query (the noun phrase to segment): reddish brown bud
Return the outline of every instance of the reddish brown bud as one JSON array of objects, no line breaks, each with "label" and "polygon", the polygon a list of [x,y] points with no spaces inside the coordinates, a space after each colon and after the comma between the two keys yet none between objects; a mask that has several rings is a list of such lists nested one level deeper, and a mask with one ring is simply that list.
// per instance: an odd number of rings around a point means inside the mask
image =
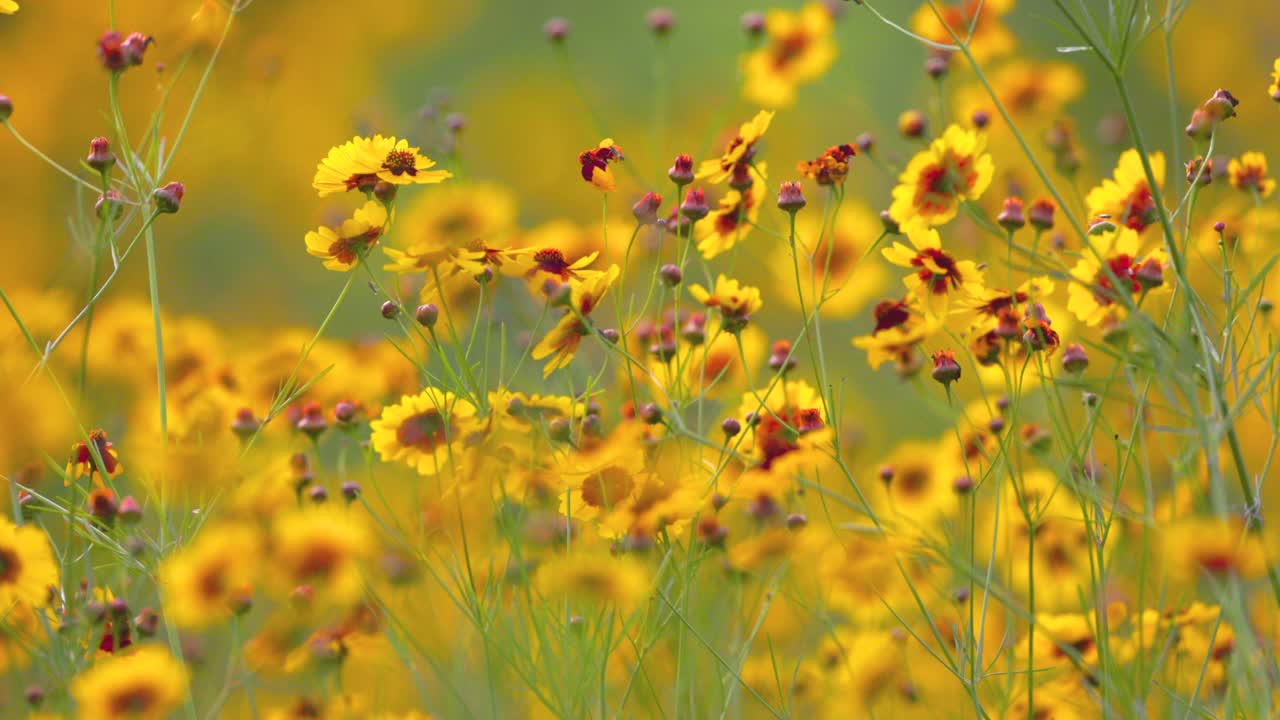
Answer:
[{"label": "reddish brown bud", "polygon": [[789,213],[794,213],[801,209],[807,204],[803,194],[800,182],[791,181],[781,183],[778,194],[777,204],[779,208]]}]

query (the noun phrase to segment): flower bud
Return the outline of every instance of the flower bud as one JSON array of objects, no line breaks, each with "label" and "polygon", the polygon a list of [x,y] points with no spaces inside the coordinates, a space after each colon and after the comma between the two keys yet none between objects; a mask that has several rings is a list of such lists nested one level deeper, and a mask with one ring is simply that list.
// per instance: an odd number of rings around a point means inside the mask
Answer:
[{"label": "flower bud", "polygon": [[886,233],[892,235],[897,235],[901,234],[899,223],[893,218],[889,210],[882,210],[879,215],[882,225]]},{"label": "flower bud", "polygon": [[95,210],[97,217],[101,220],[117,220],[122,216],[124,208],[124,200],[122,195],[118,191],[112,190],[107,190],[104,194],[100,195],[95,204]]},{"label": "flower bud", "polygon": [[373,187],[373,194],[376,199],[385,205],[393,202],[397,196],[398,190],[398,185],[382,180],[378,180]]},{"label": "flower bud", "polygon": [[90,151],[85,161],[88,166],[101,173],[105,173],[117,163],[117,157],[111,152],[109,140],[104,137],[96,137],[90,141]]},{"label": "flower bud", "polygon": [[323,485],[313,485],[308,491],[308,497],[314,504],[322,504],[328,500],[328,495],[326,490]]},{"label": "flower bud", "polygon": [[991,121],[991,116],[986,110],[978,109],[973,112],[971,116],[971,122],[974,128],[980,130],[987,128]]},{"label": "flower bud", "polygon": [[790,343],[785,340],[779,340],[773,344],[768,361],[768,366],[776,372],[780,371],[785,372],[794,368],[797,364],[791,352],[792,348]]},{"label": "flower bud", "polygon": [[128,67],[129,61],[123,48],[124,38],[118,31],[110,30],[101,35],[97,42],[97,53],[104,68],[112,72],[121,72]]},{"label": "flower bud", "polygon": [[949,67],[949,56],[941,54],[931,54],[926,60],[924,65],[926,74],[931,78],[937,80],[945,77]]},{"label": "flower bud", "polygon": [[788,529],[794,531],[802,529],[807,525],[807,518],[803,514],[793,513],[786,518],[786,525]]},{"label": "flower bud", "polygon": [[1070,343],[1064,348],[1062,359],[1062,367],[1068,372],[1074,374],[1079,374],[1085,370],[1088,366],[1089,362],[1087,354],[1083,346],[1077,343]]},{"label": "flower bud", "polygon": [[158,212],[169,214],[178,213],[185,193],[185,186],[179,182],[171,182],[154,191],[153,198]]},{"label": "flower bud", "polygon": [[1016,197],[1009,197],[1004,200],[1002,209],[997,218],[997,222],[1009,232],[1013,232],[1024,227],[1026,223],[1026,218],[1023,203],[1021,199]]},{"label": "flower bud", "polygon": [[869,132],[864,132],[855,139],[855,146],[859,152],[866,153],[872,152],[875,146],[875,140],[873,135]]},{"label": "flower bud", "polygon": [[353,403],[349,401],[339,401],[334,407],[334,417],[336,422],[341,425],[348,426],[355,422],[360,409]]},{"label": "flower bud", "polygon": [[570,29],[570,23],[565,19],[556,17],[547,20],[543,27],[543,31],[546,38],[554,44],[560,44],[564,41],[568,34]]},{"label": "flower bud", "polygon": [[261,426],[261,422],[256,418],[253,412],[250,408],[244,407],[238,410],[231,426],[231,430],[238,436],[242,438],[246,438],[256,433]]},{"label": "flower bud", "polygon": [[760,36],[763,32],[765,28],[765,19],[763,13],[752,11],[744,14],[741,19],[741,24],[744,30],[750,37],[754,38]]},{"label": "flower bud", "polygon": [[895,475],[895,470],[893,466],[888,464],[883,464],[879,469],[877,474],[882,483],[889,485],[892,481]]},{"label": "flower bud", "polygon": [[618,330],[614,328],[605,328],[600,331],[600,335],[607,341],[612,344],[617,344],[620,339],[620,334]]},{"label": "flower bud", "polygon": [[135,627],[141,637],[148,638],[153,637],[157,634],[160,621],[160,615],[153,609],[148,607],[142,609],[133,621]]},{"label": "flower bud", "polygon": [[26,688],[24,692],[24,697],[27,703],[32,707],[39,707],[43,702],[45,698],[45,691],[39,686],[32,685]]},{"label": "flower bud", "polygon": [[1028,220],[1033,227],[1040,231],[1046,231],[1054,228],[1054,218],[1056,207],[1050,199],[1046,198],[1041,198],[1033,203],[1028,210]]},{"label": "flower bud", "polygon": [[632,206],[633,214],[638,224],[644,226],[656,224],[658,219],[657,212],[662,202],[662,197],[654,192],[647,192]]},{"label": "flower bud", "polygon": [[646,424],[653,425],[660,423],[662,420],[663,414],[660,408],[654,403],[650,402],[641,406],[639,416],[642,421]]},{"label": "flower bud", "polygon": [[1202,105],[1214,121],[1219,122],[1236,116],[1236,108],[1240,102],[1229,91],[1220,88]]},{"label": "flower bud", "polygon": [[710,211],[709,207],[706,201],[704,192],[701,188],[688,191],[685,199],[680,208],[681,215],[695,222],[705,217]]},{"label": "flower bud", "polygon": [[687,154],[678,154],[675,159],[672,166],[668,171],[668,176],[671,181],[679,187],[692,183],[694,179],[693,164],[691,156]]},{"label": "flower bud", "polygon": [[677,265],[668,263],[663,265],[659,271],[659,275],[663,282],[670,287],[674,287],[678,285],[682,282],[682,271]]},{"label": "flower bud", "polygon": [[120,45],[127,63],[132,66],[137,66],[142,64],[147,47],[154,42],[154,38],[149,36],[145,36],[137,32],[133,32],[126,37]]},{"label": "flower bud", "polygon": [[1185,163],[1186,179],[1189,184],[1197,184],[1202,187],[1210,184],[1214,178],[1212,158],[1207,159],[1202,156],[1198,156],[1193,160]]},{"label": "flower bud", "polygon": [[118,507],[118,516],[121,521],[127,524],[133,524],[139,521],[142,516],[142,509],[138,501],[132,496],[126,496],[121,501]]},{"label": "flower bud", "polygon": [[1092,220],[1088,228],[1088,234],[1094,236],[1098,236],[1113,232],[1117,229],[1116,225],[1107,214],[1101,214]]},{"label": "flower bud", "polygon": [[295,425],[295,428],[314,439],[318,437],[327,430],[328,424],[324,417],[322,405],[318,402],[308,402],[303,407],[302,414]]},{"label": "flower bud", "polygon": [[801,209],[807,204],[803,194],[800,182],[791,181],[781,183],[778,194],[777,204],[779,208],[789,213],[794,213]]},{"label": "flower bud", "polygon": [[395,318],[400,312],[400,306],[395,302],[391,300],[386,300],[380,307],[380,313],[382,317],[389,320]]},{"label": "flower bud", "polygon": [[571,439],[572,433],[571,425],[568,419],[563,417],[557,417],[549,421],[547,425],[548,434],[552,441],[563,443],[567,442]]},{"label": "flower bud", "polygon": [[972,478],[967,475],[956,477],[952,485],[954,491],[958,494],[962,495],[967,494],[973,489],[975,484]]},{"label": "flower bud", "polygon": [[445,126],[450,132],[456,135],[461,133],[466,128],[466,116],[459,112],[450,112],[445,119]]},{"label": "flower bud", "polygon": [[674,25],[674,15],[670,9],[662,7],[652,9],[646,16],[646,22],[651,31],[656,35],[661,36],[665,35],[671,30]]},{"label": "flower bud", "polygon": [[914,139],[921,138],[925,133],[927,126],[927,121],[923,113],[917,110],[906,110],[898,117],[898,130],[903,137],[910,139]]},{"label": "flower bud", "polygon": [[1222,221],[1218,221],[1214,223],[1213,228],[1214,231],[1221,235],[1226,229],[1226,224]]},{"label": "flower bud", "polygon": [[1147,258],[1137,269],[1134,276],[1135,280],[1144,287],[1148,289],[1156,288],[1163,284],[1163,264],[1158,260],[1154,258]]},{"label": "flower bud", "polygon": [[741,423],[736,418],[726,418],[721,424],[721,428],[727,439],[734,437],[740,433],[742,429]]},{"label": "flower bud", "polygon": [[0,123],[7,122],[12,115],[14,109],[12,100],[6,95],[0,94]]},{"label": "flower bud", "polygon": [[754,179],[751,172],[751,166],[746,163],[739,163],[734,165],[728,184],[731,188],[740,191],[744,191],[750,188],[754,183]]},{"label": "flower bud", "polygon": [[1203,140],[1208,138],[1214,125],[1214,121],[1207,111],[1201,108],[1197,108],[1192,114],[1189,122],[1184,131],[1189,137],[1199,140]]},{"label": "flower bud", "polygon": [[939,350],[932,355],[934,365],[931,375],[934,380],[945,386],[961,378],[961,366],[956,362],[954,352],[950,350]]},{"label": "flower bud", "polygon": [[348,502],[352,502],[359,496],[361,489],[359,484],[354,481],[346,481],[341,484],[341,492],[343,496]]},{"label": "flower bud", "polygon": [[439,313],[438,307],[434,304],[429,303],[418,306],[415,312],[415,320],[422,326],[426,328],[433,328],[438,319]]}]

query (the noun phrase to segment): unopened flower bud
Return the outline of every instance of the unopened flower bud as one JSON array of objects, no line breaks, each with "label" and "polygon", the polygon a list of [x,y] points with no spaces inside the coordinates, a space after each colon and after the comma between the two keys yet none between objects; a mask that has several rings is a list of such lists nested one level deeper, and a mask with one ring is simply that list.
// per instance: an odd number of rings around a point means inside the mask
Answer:
[{"label": "unopened flower bud", "polygon": [[975,129],[981,130],[986,128],[990,125],[991,117],[988,111],[982,109],[978,109],[973,112],[971,116],[971,123]]},{"label": "unopened flower bud", "polygon": [[807,524],[807,518],[802,514],[794,513],[789,515],[786,520],[786,525],[788,529],[793,531],[803,529]]},{"label": "unopened flower bud", "polygon": [[795,181],[782,182],[779,188],[777,204],[779,208],[789,213],[794,213],[803,208],[807,204],[803,194],[801,184]]},{"label": "unopened flower bud", "polygon": [[949,59],[946,55],[936,54],[932,54],[925,60],[925,70],[927,75],[935,80],[943,78],[947,73],[949,66]]},{"label": "unopened flower bud", "polygon": [[185,186],[179,182],[171,182],[154,191],[153,198],[158,212],[170,214],[177,213],[181,206],[185,192]]},{"label": "unopened flower bud", "polygon": [[107,610],[111,617],[115,619],[124,619],[129,613],[129,609],[126,601],[122,598],[117,597],[110,600],[107,605]]},{"label": "unopened flower bud", "polygon": [[747,34],[754,38],[760,36],[763,32],[765,28],[765,16],[761,13],[756,11],[752,11],[744,14],[741,19],[741,23],[742,27]]},{"label": "unopened flower bud", "polygon": [[736,418],[726,418],[721,424],[721,428],[727,439],[734,437],[740,433],[742,429],[741,423]]},{"label": "unopened flower bud", "polygon": [[607,328],[600,330],[600,334],[603,338],[605,340],[612,344],[617,344],[620,339],[620,332],[615,328]]},{"label": "unopened flower bud", "polygon": [[547,20],[543,27],[543,31],[546,38],[554,44],[559,44],[563,42],[569,33],[570,25],[568,21],[563,18],[556,17]]},{"label": "unopened flower bud", "polygon": [[958,494],[964,495],[972,491],[974,484],[973,479],[967,475],[956,477],[952,485],[954,491]]},{"label": "unopened flower bud", "polygon": [[313,485],[308,491],[308,496],[311,501],[316,504],[322,504],[327,501],[328,497],[327,491],[323,485]]},{"label": "unopened flower bud", "polygon": [[400,306],[395,302],[391,300],[388,300],[383,302],[380,308],[380,313],[384,319],[394,319],[400,312]]},{"label": "unopened flower bud", "polygon": [[129,62],[124,49],[124,38],[118,31],[110,30],[102,34],[97,41],[97,53],[104,68],[112,72],[121,72],[128,67]]},{"label": "unopened flower bud", "polygon": [[646,17],[646,22],[651,31],[656,35],[662,36],[667,34],[674,27],[674,14],[667,8],[659,7],[650,11]]},{"label": "unopened flower bud", "polygon": [[6,95],[0,94],[0,123],[6,122],[12,116],[14,108],[12,100]]},{"label": "unopened flower bud", "polygon": [[339,401],[334,407],[334,418],[337,423],[348,426],[354,423],[358,414],[358,407],[353,403],[349,401]]},{"label": "unopened flower bud", "polygon": [[100,195],[95,204],[95,210],[97,217],[101,220],[117,220],[122,216],[124,209],[124,200],[122,194],[115,190],[108,190]]},{"label": "unopened flower bud", "polygon": [[678,154],[675,159],[672,166],[668,171],[668,178],[679,188],[694,182],[693,162],[691,156],[687,154]]},{"label": "unopened flower bud", "polygon": [[889,210],[882,210],[879,214],[882,225],[886,233],[892,235],[897,235],[901,234],[899,223],[893,218]]},{"label": "unopened flower bud", "polygon": [[341,492],[344,498],[349,502],[353,501],[360,495],[360,485],[354,481],[346,481],[341,484]]},{"label": "unopened flower bud", "polygon": [[687,342],[693,345],[700,345],[705,342],[706,336],[705,326],[706,322],[706,316],[702,313],[692,313],[681,330],[681,337]]},{"label": "unopened flower bud", "polygon": [[1085,370],[1089,364],[1089,360],[1085,349],[1079,343],[1068,343],[1064,349],[1062,359],[1062,367],[1068,372],[1074,374],[1079,374]]},{"label": "unopened flower bud", "polygon": [[130,65],[135,66],[142,64],[147,47],[154,42],[153,38],[137,32],[131,33],[122,41],[121,46],[126,62]]},{"label": "unopened flower bud", "polygon": [[1210,184],[1214,178],[1212,158],[1207,159],[1202,156],[1197,156],[1194,160],[1190,161],[1185,164],[1186,177],[1187,182],[1193,184],[1197,184],[1202,187]]},{"label": "unopened flower bud", "polygon": [[324,433],[328,429],[328,424],[324,417],[323,409],[320,403],[312,401],[304,404],[301,416],[294,426],[300,431],[314,439]]},{"label": "unopened flower bud", "polygon": [[939,350],[932,355],[934,365],[931,375],[934,380],[945,386],[961,378],[961,366],[956,362],[954,352],[950,350]]},{"label": "unopened flower bud", "polygon": [[466,116],[459,112],[450,112],[445,119],[445,126],[450,132],[456,135],[461,133],[466,128]]},{"label": "unopened flower bud", "polygon": [[1237,114],[1235,109],[1239,104],[1239,102],[1229,91],[1220,88],[1204,103],[1203,107],[1215,121],[1222,121],[1233,117]]},{"label": "unopened flower bud", "polygon": [[695,222],[703,218],[708,214],[710,210],[705,198],[705,192],[700,188],[689,190],[680,208],[681,215]]},{"label": "unopened flower bud", "polygon": [[1158,287],[1163,284],[1163,264],[1158,260],[1154,258],[1147,258],[1137,269],[1134,276],[1135,280],[1144,287],[1149,289]]},{"label": "unopened flower bud", "polygon": [[157,634],[160,620],[159,614],[153,609],[148,607],[142,609],[133,621],[136,629],[141,637],[148,638],[153,637]]},{"label": "unopened flower bud", "polygon": [[670,287],[674,287],[680,284],[683,278],[681,269],[677,265],[668,263],[663,265],[659,271],[659,275],[663,282]]},{"label": "unopened flower bud", "polygon": [[116,164],[117,158],[111,150],[109,140],[104,137],[96,137],[90,141],[90,151],[85,161],[88,166],[101,173],[105,173]]},{"label": "unopened flower bud", "polygon": [[662,410],[654,403],[650,402],[641,406],[639,416],[642,421],[646,424],[653,425],[660,423],[663,417]]},{"label": "unopened flower bud", "polygon": [[925,133],[927,126],[927,121],[925,115],[921,112],[917,110],[906,110],[898,117],[898,130],[903,137],[910,139],[914,139],[921,138]]},{"label": "unopened flower bud", "polygon": [[662,197],[654,192],[647,192],[632,206],[633,214],[638,224],[644,226],[656,224],[658,217],[657,212],[662,202]]},{"label": "unopened flower bud", "polygon": [[415,312],[415,318],[418,324],[426,328],[433,328],[438,319],[439,313],[438,307],[434,304],[429,303],[417,306]]},{"label": "unopened flower bud", "polygon": [[373,187],[373,194],[376,199],[384,204],[391,204],[395,199],[398,192],[398,185],[382,180],[378,180]]},{"label": "unopened flower bud", "polygon": [[566,418],[562,417],[558,417],[550,420],[547,425],[547,429],[548,435],[553,441],[562,443],[567,442],[571,439],[572,433],[572,429],[570,421]]},{"label": "unopened flower bud", "polygon": [[776,372],[780,371],[785,372],[793,369],[796,365],[796,360],[792,356],[790,343],[785,340],[778,340],[772,347],[768,362],[769,367]]},{"label": "unopened flower bud", "polygon": [[126,496],[121,500],[117,511],[119,519],[124,523],[129,524],[133,524],[139,521],[142,516],[142,509],[138,501],[132,496]]},{"label": "unopened flower bud", "polygon": [[1012,232],[1020,229],[1024,227],[1026,223],[1026,218],[1023,203],[1021,199],[1017,197],[1009,197],[1004,200],[1002,209],[997,218],[997,222],[1008,231]]},{"label": "unopened flower bud", "polygon": [[261,423],[256,417],[250,408],[245,407],[237,410],[236,415],[232,423],[231,428],[234,433],[242,438],[246,438],[256,433],[261,426]]},{"label": "unopened flower bud", "polygon": [[1215,232],[1221,235],[1226,229],[1226,224],[1222,221],[1218,221],[1214,223],[1213,228]]},{"label": "unopened flower bud", "polygon": [[728,183],[731,188],[742,192],[750,188],[755,182],[752,175],[751,166],[746,163],[738,163],[733,168]]},{"label": "unopened flower bud", "polygon": [[45,698],[45,691],[39,686],[32,685],[26,688],[24,692],[24,697],[27,703],[32,707],[39,707],[43,702]]},{"label": "unopened flower bud", "polygon": [[1033,203],[1028,210],[1028,220],[1032,226],[1041,231],[1046,231],[1054,228],[1054,219],[1056,207],[1050,199],[1046,198],[1041,198]]},{"label": "unopened flower bud", "polygon": [[893,466],[888,464],[885,464],[880,467],[878,471],[878,476],[882,483],[887,485],[891,483],[895,475],[895,470]]},{"label": "unopened flower bud", "polygon": [[873,135],[869,132],[864,132],[857,136],[854,143],[859,152],[866,153],[872,152],[875,146],[875,140]]}]

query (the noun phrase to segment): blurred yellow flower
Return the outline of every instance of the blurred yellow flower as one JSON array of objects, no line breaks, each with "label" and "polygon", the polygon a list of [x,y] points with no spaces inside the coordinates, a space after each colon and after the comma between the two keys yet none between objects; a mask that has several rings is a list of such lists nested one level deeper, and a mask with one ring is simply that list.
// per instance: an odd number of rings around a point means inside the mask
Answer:
[{"label": "blurred yellow flower", "polygon": [[725,322],[725,330],[731,332],[741,328],[749,320],[750,316],[758,312],[764,306],[759,289],[740,284],[738,280],[719,274],[711,291],[699,284],[689,285],[689,292],[699,303],[710,309],[718,309]]},{"label": "blurred yellow flower", "polygon": [[1246,152],[1238,158],[1233,158],[1228,165],[1228,173],[1231,185],[1238,190],[1249,193],[1255,193],[1261,198],[1268,198],[1276,188],[1276,179],[1267,176],[1268,168],[1266,156],[1260,152]]},{"label": "blurred yellow flower", "polygon": [[384,408],[382,415],[371,423],[371,445],[385,462],[401,462],[416,469],[419,474],[427,477],[434,476],[450,464],[451,455],[459,442],[476,429],[474,405],[450,392],[428,387],[416,396],[403,396],[399,403]]},{"label": "blurred yellow flower", "polygon": [[[1114,179],[1106,179],[1087,194],[1086,201],[1090,215],[1096,218],[1105,214],[1113,222],[1140,232],[1159,221],[1155,195],[1147,180],[1141,157],[1135,148],[1123,152],[1114,171]],[[1165,175],[1165,160],[1161,153],[1153,152],[1149,158],[1158,189],[1162,189]]]},{"label": "blurred yellow flower", "polygon": [[551,357],[544,367],[544,376],[567,365],[574,357],[583,337],[591,333],[591,329],[583,322],[600,303],[620,273],[618,265],[612,265],[607,271],[582,278],[569,280],[570,291],[569,304],[571,308],[531,351],[531,357],[536,360]]},{"label": "blurred yellow flower", "polygon": [[[1153,249],[1144,255],[1140,254],[1141,240],[1137,232],[1129,228],[1122,228],[1100,235],[1092,235],[1087,238],[1094,252],[1084,252],[1070,274],[1076,280],[1068,285],[1068,309],[1082,321],[1093,327],[1109,318],[1118,319],[1125,311],[1119,300],[1124,295],[1134,298],[1145,289],[1162,285],[1163,268],[1167,262],[1167,254],[1162,249]],[[1098,258],[1102,258],[1107,267],[1103,268]]]},{"label": "blurred yellow flower", "polygon": [[536,585],[543,594],[551,598],[567,596],[578,600],[599,602],[629,608],[645,600],[649,595],[652,585],[651,573],[639,562],[628,557],[586,552],[557,557],[539,566],[535,579]]},{"label": "blurred yellow flower", "polygon": [[356,266],[384,233],[388,220],[386,208],[379,201],[371,200],[355,211],[354,215],[336,228],[321,227],[306,234],[305,239],[308,254],[324,259],[324,268],[345,273]]},{"label": "blurred yellow flower", "polygon": [[50,599],[50,589],[59,586],[59,570],[54,558],[49,539],[43,530],[34,525],[16,526],[8,518],[0,517],[0,614],[18,602],[37,607],[43,607]]},{"label": "blurred yellow flower", "polygon": [[605,138],[593,149],[581,152],[578,158],[583,179],[604,192],[613,192],[616,188],[616,180],[608,167],[609,163],[624,159],[621,148],[615,144],[611,138]]},{"label": "blurred yellow flower", "polygon": [[14,0],[0,0],[0,14],[15,14],[19,9],[19,4]]},{"label": "blurred yellow flower", "polygon": [[332,148],[318,166],[313,185],[321,197],[352,190],[371,191],[379,180],[397,185],[439,183],[453,176],[448,170],[430,170],[437,163],[420,153],[418,147],[410,147],[406,140],[379,135],[369,138],[357,136],[343,145]]},{"label": "blurred yellow flower", "polygon": [[203,628],[222,623],[250,600],[253,585],[257,578],[262,542],[257,532],[247,525],[224,525],[204,529],[191,544],[165,559],[161,567],[160,582],[164,594],[166,618],[182,628]]},{"label": "blurred yellow flower", "polygon": [[949,45],[956,44],[952,33],[962,41],[967,41],[970,51],[978,63],[1011,52],[1015,45],[1015,40],[1002,19],[1012,8],[1015,0],[954,0],[936,5],[931,1],[923,3],[912,16],[911,29],[917,34],[934,43]]},{"label": "blurred yellow flower", "polygon": [[70,692],[77,704],[79,717],[83,720],[163,720],[182,702],[188,691],[188,670],[161,645],[148,645],[126,655],[113,655],[100,660],[71,681]]},{"label": "blurred yellow flower", "polygon": [[272,523],[269,542],[270,554],[264,561],[272,569],[265,579],[275,584],[277,592],[283,597],[303,592],[303,597],[322,605],[343,605],[359,598],[364,588],[363,563],[373,552],[373,537],[362,520],[351,512],[334,505],[298,509],[279,516]]},{"label": "blurred yellow flower", "polygon": [[746,235],[757,221],[764,192],[764,163],[757,165],[758,176],[745,191],[729,190],[719,201],[717,205],[696,228],[698,249],[706,260],[710,260],[734,247],[740,239]]},{"label": "blurred yellow flower", "polygon": [[762,106],[774,108],[791,105],[794,101],[796,86],[818,79],[831,66],[837,54],[837,48],[831,37],[833,25],[830,11],[820,2],[810,2],[797,12],[778,9],[770,10],[765,18],[766,42],[758,49],[748,53],[743,62],[745,79],[744,94],[747,100]]},{"label": "blurred yellow flower", "polygon": [[1271,77],[1272,81],[1268,89],[1268,91],[1274,101],[1280,102],[1280,57],[1274,61],[1274,68]]},{"label": "blurred yellow flower", "polygon": [[915,218],[919,218],[930,225],[942,225],[955,218],[962,200],[978,200],[991,183],[995,165],[986,151],[986,136],[978,131],[964,129],[957,125],[950,125],[940,138],[935,139],[928,148],[916,154],[898,178],[898,184],[892,192],[893,200],[890,210],[891,218],[902,225]]},{"label": "blurred yellow flower", "polygon": [[753,158],[755,145],[767,131],[775,113],[761,110],[751,120],[742,124],[737,133],[726,145],[724,150],[719,158],[704,161],[699,165],[696,178],[712,184],[718,184],[731,178],[739,164],[748,168]]}]

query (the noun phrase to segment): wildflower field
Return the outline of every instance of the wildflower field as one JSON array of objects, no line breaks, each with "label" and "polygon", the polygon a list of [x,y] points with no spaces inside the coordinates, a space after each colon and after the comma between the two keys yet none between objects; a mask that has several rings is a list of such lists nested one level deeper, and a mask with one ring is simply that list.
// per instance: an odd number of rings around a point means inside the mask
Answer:
[{"label": "wildflower field", "polygon": [[1280,468],[1280,195],[1267,159],[1280,153],[1280,9],[1270,0],[762,0],[677,0],[662,8],[637,0],[381,0],[0,0],[0,679],[0,718],[164,719],[687,718],[1280,718]]}]

